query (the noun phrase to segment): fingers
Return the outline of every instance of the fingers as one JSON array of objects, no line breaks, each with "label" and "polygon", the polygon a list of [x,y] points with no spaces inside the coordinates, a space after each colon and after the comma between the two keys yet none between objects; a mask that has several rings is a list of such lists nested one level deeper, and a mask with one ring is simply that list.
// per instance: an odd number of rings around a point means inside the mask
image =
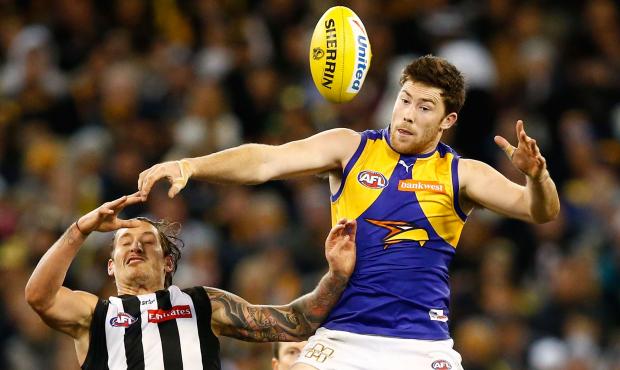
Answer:
[{"label": "fingers", "polygon": [[522,120],[518,120],[515,126],[516,135],[519,142],[520,144],[526,137],[523,122]]},{"label": "fingers", "polygon": [[185,186],[185,184],[180,184],[182,183],[175,182],[170,188],[168,192],[169,199],[170,198],[174,198]]},{"label": "fingers", "polygon": [[509,143],[506,139],[501,136],[495,136],[494,139],[495,143],[503,150],[508,157],[508,158],[512,160],[512,157],[516,148]]},{"label": "fingers", "polygon": [[122,228],[130,228],[139,227],[141,224],[143,222],[137,219],[130,219],[128,220],[118,219],[118,221],[117,225],[119,229]]},{"label": "fingers", "polygon": [[327,240],[333,240],[340,236],[345,228],[345,222],[344,224],[342,219],[339,222],[332,227],[328,235]]},{"label": "fingers", "polygon": [[143,184],[145,179],[148,175],[149,171],[153,168],[151,167],[143,171],[139,174],[138,182],[137,185],[138,191],[140,191],[142,190],[144,185]]},{"label": "fingers", "polygon": [[341,237],[346,241],[350,240],[355,241],[357,226],[356,220],[341,219],[333,226],[329,233],[327,240],[334,240]]},{"label": "fingers", "polygon": [[123,208],[127,206],[143,202],[145,200],[142,196],[140,192],[135,192],[134,194],[128,195],[125,201],[122,205],[122,209]]},{"label": "fingers", "polygon": [[160,179],[164,176],[159,169],[162,167],[155,166],[148,170],[147,170],[143,177],[139,190],[142,197],[146,200],[154,184]]},{"label": "fingers", "polygon": [[356,237],[357,223],[355,219],[354,219],[345,223],[345,229],[351,241],[355,242]]}]

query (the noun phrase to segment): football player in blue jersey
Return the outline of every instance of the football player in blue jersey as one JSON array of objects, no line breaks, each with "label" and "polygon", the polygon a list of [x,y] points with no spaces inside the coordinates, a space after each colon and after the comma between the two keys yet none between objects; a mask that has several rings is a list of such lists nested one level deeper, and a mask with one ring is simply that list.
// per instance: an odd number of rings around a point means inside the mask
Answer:
[{"label": "football player in blue jersey", "polygon": [[[75,221],[39,261],[28,282],[25,291],[26,300],[49,326],[74,338],[77,358],[83,369],[220,369],[219,343],[215,335],[223,335],[243,340],[260,342],[297,341],[307,339],[324,320],[344,289],[355,265],[355,241],[356,221],[341,220],[331,230],[325,242],[325,255],[330,268],[313,292],[307,294],[286,305],[272,306],[251,304],[236,295],[216,288],[199,286],[182,290],[172,284],[172,278],[181,254],[180,247],[182,243],[165,223],[142,218],[123,220],[117,216],[127,206],[141,202],[144,198],[135,193],[104,204]],[[115,231],[112,250],[108,265],[108,274],[114,278],[119,295],[103,299],[89,292],[72,290],[62,285],[69,267],[87,237],[94,231],[103,232]]]},{"label": "football player in blue jersey", "polygon": [[390,124],[386,129],[357,132],[342,128],[325,131],[308,138],[275,146],[256,144],[249,144],[204,156],[157,164],[141,173],[138,180],[138,190],[146,198],[155,182],[165,177],[170,183],[169,197],[183,189],[190,178],[217,183],[252,184],[310,174],[329,173],[333,222],[344,217],[357,220],[357,265],[346,290],[322,326],[310,340],[294,369],[457,369],[461,367],[459,354],[453,350],[449,330],[449,267],[467,217],[474,208],[486,208],[505,216],[536,223],[548,222],[557,216],[560,206],[556,188],[535,140],[527,135],[522,121],[516,121],[516,147],[503,137],[495,137],[496,143],[526,178],[525,186],[512,182],[488,164],[472,159],[463,159],[450,147],[441,142],[442,134],[454,125],[465,100],[464,78],[458,69],[444,59],[428,55],[416,59],[404,69],[400,79],[401,89],[395,102]]}]

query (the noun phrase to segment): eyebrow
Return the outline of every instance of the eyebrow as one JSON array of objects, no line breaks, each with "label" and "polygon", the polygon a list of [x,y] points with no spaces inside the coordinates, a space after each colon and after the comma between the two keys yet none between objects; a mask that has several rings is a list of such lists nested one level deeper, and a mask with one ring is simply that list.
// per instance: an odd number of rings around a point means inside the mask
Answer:
[{"label": "eyebrow", "polygon": [[[428,102],[433,104],[437,104],[437,102],[435,99],[427,98],[420,98],[419,100],[423,101],[424,102]],[[400,91],[404,93],[410,98],[413,99],[413,96],[407,91],[403,89]]]}]

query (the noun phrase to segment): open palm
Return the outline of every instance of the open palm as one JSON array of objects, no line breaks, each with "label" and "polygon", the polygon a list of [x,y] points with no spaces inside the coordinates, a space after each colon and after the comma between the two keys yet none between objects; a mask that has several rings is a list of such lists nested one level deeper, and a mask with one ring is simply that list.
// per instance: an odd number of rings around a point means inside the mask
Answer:
[{"label": "open palm", "polygon": [[128,196],[123,196],[115,200],[103,204],[96,209],[81,217],[77,222],[79,228],[83,233],[88,234],[94,231],[106,232],[116,230],[127,227],[136,227],[140,225],[140,221],[136,220],[126,220],[118,218],[118,214],[127,206],[138,203],[143,201],[143,198],[137,192]]},{"label": "open palm", "polygon": [[335,272],[344,274],[348,277],[352,274],[355,266],[356,258],[356,246],[355,242],[356,230],[357,225],[355,220],[350,220],[342,219],[335,225],[331,229],[325,243],[325,254],[331,270]]},{"label": "open palm", "polygon": [[516,124],[516,133],[518,140],[517,147],[512,146],[506,139],[498,135],[494,139],[497,145],[508,155],[514,166],[526,175],[533,179],[538,179],[543,176],[546,170],[546,160],[541,154],[535,139],[528,136],[525,131],[522,120],[518,120]]}]

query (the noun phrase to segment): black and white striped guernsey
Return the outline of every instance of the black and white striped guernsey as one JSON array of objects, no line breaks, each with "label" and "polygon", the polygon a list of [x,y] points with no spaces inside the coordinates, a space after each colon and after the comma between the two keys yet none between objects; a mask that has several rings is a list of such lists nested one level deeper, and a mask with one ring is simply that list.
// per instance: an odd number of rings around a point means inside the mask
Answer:
[{"label": "black and white striped guernsey", "polygon": [[211,329],[211,304],[208,296],[203,287],[197,287],[181,290],[173,285],[167,289],[144,295],[123,295],[105,300],[100,299],[96,306],[91,324],[89,349],[82,370],[98,370],[102,369],[115,370],[169,370],[220,369],[219,350],[219,342]]}]

